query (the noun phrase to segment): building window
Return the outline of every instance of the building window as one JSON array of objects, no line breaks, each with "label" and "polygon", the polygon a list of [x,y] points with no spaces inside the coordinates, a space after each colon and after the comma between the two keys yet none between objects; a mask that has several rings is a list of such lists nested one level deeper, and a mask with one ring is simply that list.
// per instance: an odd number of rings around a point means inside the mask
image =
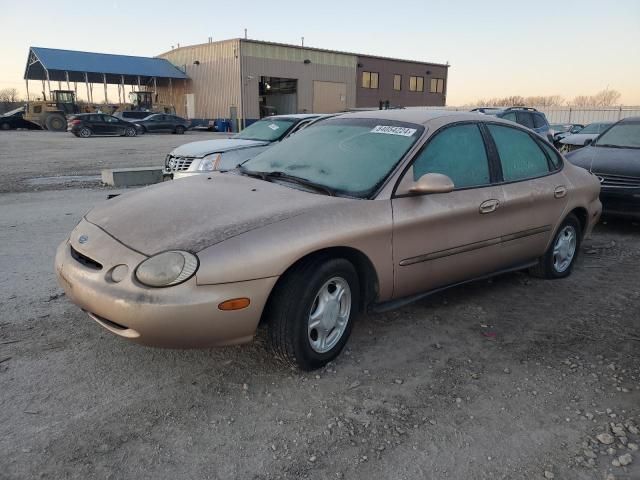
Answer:
[{"label": "building window", "polygon": [[401,90],[402,76],[398,74],[396,74],[394,75],[393,86],[393,90],[399,91]]},{"label": "building window", "polygon": [[378,89],[378,84],[379,74],[375,72],[371,72],[363,71],[362,74],[362,88]]},{"label": "building window", "polygon": [[424,90],[424,78],[420,76],[410,76],[410,81],[409,90],[412,91],[419,92],[423,92]]},{"label": "building window", "polygon": [[444,79],[440,78],[432,78],[430,82],[430,92],[433,93],[443,93],[444,87]]}]

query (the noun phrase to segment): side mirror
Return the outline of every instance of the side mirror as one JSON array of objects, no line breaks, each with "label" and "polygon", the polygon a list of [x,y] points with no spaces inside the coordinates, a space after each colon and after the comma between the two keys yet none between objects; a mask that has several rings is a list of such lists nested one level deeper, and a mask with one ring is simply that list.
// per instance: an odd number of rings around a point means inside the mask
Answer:
[{"label": "side mirror", "polygon": [[587,139],[584,144],[584,146],[588,146],[592,144],[593,144],[593,143],[595,139]]},{"label": "side mirror", "polygon": [[453,181],[447,175],[436,173],[429,173],[422,175],[409,189],[409,193],[414,194],[447,193],[453,191],[454,187]]}]

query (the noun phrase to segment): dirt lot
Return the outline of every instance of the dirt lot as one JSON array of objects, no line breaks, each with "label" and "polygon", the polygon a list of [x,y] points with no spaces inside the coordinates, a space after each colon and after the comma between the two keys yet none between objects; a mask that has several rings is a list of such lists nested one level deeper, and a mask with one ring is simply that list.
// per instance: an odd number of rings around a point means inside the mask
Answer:
[{"label": "dirt lot", "polygon": [[227,138],[226,134],[192,131],[187,132],[183,135],[157,134],[147,134],[132,138],[116,137],[92,137],[88,139],[79,139],[68,133],[61,133],[42,131],[1,131],[0,136],[0,164],[4,170],[0,182],[0,193],[26,191],[33,191],[56,188],[98,186],[101,168],[142,167],[163,165],[166,155],[175,147],[189,142],[219,138]]},{"label": "dirt lot", "polygon": [[333,365],[310,374],[284,368],[273,360],[261,338],[244,347],[197,351],[158,350],[130,344],[106,332],[65,299],[53,276],[53,252],[86,210],[114,191],[98,188],[23,187],[30,176],[98,173],[98,158],[106,165],[127,165],[104,150],[98,155],[87,147],[110,145],[140,165],[156,165],[170,147],[193,138],[169,136],[84,141],[42,132],[0,134],[0,162],[5,173],[35,160],[46,172],[30,165],[0,182],[0,318],[0,479],[64,478],[351,479],[640,479],[640,226],[627,222],[606,222],[586,242],[573,275],[564,281],[543,281],[518,273],[455,289],[393,312],[360,317],[346,351]]}]

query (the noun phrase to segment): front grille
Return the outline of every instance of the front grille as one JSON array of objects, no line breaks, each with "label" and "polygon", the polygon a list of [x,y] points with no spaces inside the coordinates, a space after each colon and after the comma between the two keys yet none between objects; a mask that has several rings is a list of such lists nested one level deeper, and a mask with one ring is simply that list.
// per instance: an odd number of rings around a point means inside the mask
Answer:
[{"label": "front grille", "polygon": [[77,261],[87,267],[96,270],[100,270],[104,267],[100,263],[75,250],[72,246],[70,246],[71,252],[72,257]]},{"label": "front grille", "polygon": [[194,160],[194,157],[188,157],[174,156],[168,155],[165,161],[165,171],[173,173],[174,172],[179,172],[188,170]]},{"label": "front grille", "polygon": [[620,188],[640,188],[640,177],[636,177],[620,175],[604,174],[593,172],[599,179],[603,187]]}]

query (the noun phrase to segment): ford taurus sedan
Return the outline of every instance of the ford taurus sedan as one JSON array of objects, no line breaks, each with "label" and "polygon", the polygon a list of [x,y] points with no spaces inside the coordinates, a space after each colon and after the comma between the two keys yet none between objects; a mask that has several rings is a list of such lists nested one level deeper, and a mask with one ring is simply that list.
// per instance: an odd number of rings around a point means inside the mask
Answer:
[{"label": "ford taurus sedan", "polygon": [[261,322],[266,325],[271,345],[280,358],[303,369],[319,368],[337,356],[347,341],[357,314],[365,309],[378,310],[392,308],[450,286],[509,271],[528,268],[533,274],[550,279],[566,277],[572,270],[583,237],[589,233],[601,214],[598,178],[564,160],[558,152],[535,133],[512,122],[478,114],[436,111],[393,110],[351,113],[325,120],[260,154],[235,169],[152,186],[110,200],[88,212],[58,249],[55,262],[58,279],[68,297],[103,327],[117,335],[142,344],[167,347],[207,347],[250,342]]}]

